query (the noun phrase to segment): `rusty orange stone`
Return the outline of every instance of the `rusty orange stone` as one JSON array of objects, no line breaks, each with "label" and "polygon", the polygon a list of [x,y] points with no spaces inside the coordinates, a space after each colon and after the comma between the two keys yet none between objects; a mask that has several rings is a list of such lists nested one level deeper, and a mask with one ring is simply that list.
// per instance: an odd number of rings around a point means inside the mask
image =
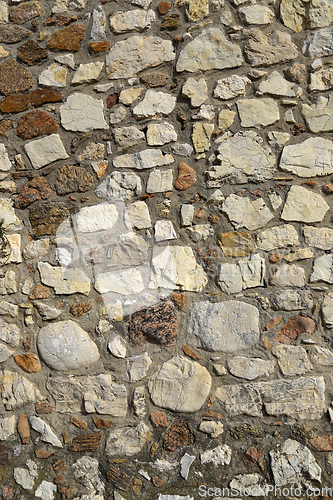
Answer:
[{"label": "rusty orange stone", "polygon": [[155,428],[162,427],[166,427],[167,425],[167,420],[165,412],[159,411],[155,411],[157,412],[152,412],[150,416],[150,421],[151,419],[152,424]]},{"label": "rusty orange stone", "polygon": [[19,416],[17,424],[17,430],[20,436],[21,440],[23,444],[28,444],[30,439],[30,430],[28,420],[26,415],[24,414],[23,414]]},{"label": "rusty orange stone", "polygon": [[37,372],[41,370],[41,364],[39,358],[36,354],[30,353],[25,353],[27,354],[18,355],[14,357],[14,359],[17,365],[23,370],[28,373],[32,373]]},{"label": "rusty orange stone", "polygon": [[196,181],[196,171],[185,163],[181,162],[178,167],[179,171],[177,179],[174,186],[178,190],[185,190],[192,186],[193,186]]},{"label": "rusty orange stone", "polygon": [[85,27],[82,25],[73,25],[71,26],[54,32],[47,45],[49,49],[54,50],[74,52],[78,52],[80,49],[80,43],[83,39],[85,34]]},{"label": "rusty orange stone", "polygon": [[21,138],[25,140],[29,139],[43,135],[47,135],[54,134],[59,128],[59,124],[52,116],[47,113],[43,111],[38,110],[34,110],[27,113],[20,118],[16,131],[16,135]]},{"label": "rusty orange stone", "polygon": [[108,51],[110,47],[110,45],[109,41],[105,41],[101,42],[91,42],[89,46],[89,51],[90,53],[95,55]]}]

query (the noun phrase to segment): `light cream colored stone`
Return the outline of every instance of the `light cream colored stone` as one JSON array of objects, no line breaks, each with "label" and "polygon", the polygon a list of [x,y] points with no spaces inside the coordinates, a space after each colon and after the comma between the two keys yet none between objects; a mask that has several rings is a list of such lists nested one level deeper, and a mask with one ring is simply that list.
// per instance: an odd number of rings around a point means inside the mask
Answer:
[{"label": "light cream colored stone", "polygon": [[89,0],[56,0],[56,1],[52,9],[52,13],[66,13],[71,10],[79,10],[84,9],[85,6],[88,1]]},{"label": "light cream colored stone", "polygon": [[61,118],[61,125],[67,130],[82,132],[87,132],[96,129],[107,129],[109,128],[105,120],[103,112],[104,107],[102,100],[96,99],[81,93],[74,93],[69,96],[65,104],[61,105],[59,109]]},{"label": "light cream colored stone", "polygon": [[146,192],[149,193],[155,193],[173,191],[173,169],[164,170],[160,170],[154,169],[149,175],[147,183]]},{"label": "light cream colored stone", "polygon": [[275,345],[272,349],[272,354],[278,359],[278,363],[280,368],[282,372],[285,376],[293,376],[300,375],[304,374],[309,371],[313,368],[307,356],[307,354],[304,348],[300,346],[280,345]]},{"label": "light cream colored stone", "polygon": [[235,118],[236,112],[230,110],[224,109],[222,109],[219,114],[218,119],[218,125],[219,129],[223,132],[229,128],[230,128],[233,123]]},{"label": "light cream colored stone", "polygon": [[269,281],[271,285],[276,286],[282,286],[301,287],[305,286],[306,282],[306,277],[304,269],[294,264],[289,265],[287,264],[283,264],[273,271]]},{"label": "light cream colored stone", "polygon": [[138,9],[133,10],[121,11],[114,15],[110,17],[110,26],[112,31],[118,34],[133,31],[143,32],[146,29],[150,29],[152,24],[155,20],[155,12],[151,9],[147,11],[142,10]]},{"label": "light cream colored stone", "polygon": [[44,238],[34,241],[28,242],[26,246],[23,251],[23,255],[24,259],[28,260],[29,259],[34,259],[38,258],[39,259],[47,254],[49,250],[50,245],[50,241],[49,238]]},{"label": "light cream colored stone", "polygon": [[163,145],[173,141],[177,141],[177,134],[175,130],[173,124],[165,122],[160,122],[162,123],[149,124],[147,130],[147,141],[148,145],[152,146]]},{"label": "light cream colored stone", "polygon": [[104,62],[98,61],[84,64],[80,64],[79,68],[75,72],[71,82],[72,85],[84,83],[90,83],[96,81],[99,77],[102,70],[104,66]]},{"label": "light cream colored stone", "polygon": [[39,169],[48,164],[60,159],[66,159],[69,157],[66,151],[59,135],[57,134],[52,134],[52,135],[44,137],[40,139],[34,140],[24,145],[25,150],[32,164],[33,168]]},{"label": "light cream colored stone", "polygon": [[273,99],[267,98],[260,98],[258,99],[252,98],[250,99],[245,99],[239,100],[236,102],[240,118],[242,127],[258,127],[271,125],[280,119],[280,115],[278,105]]},{"label": "light cream colored stone", "polygon": [[147,229],[151,227],[151,220],[148,205],[143,201],[137,201],[127,206],[127,214],[130,222],[132,226],[136,229]]},{"label": "light cream colored stone", "polygon": [[106,39],[106,35],[105,31],[106,25],[106,17],[103,9],[100,5],[93,9],[93,22],[90,36],[91,38],[92,39],[97,41]]},{"label": "light cream colored stone", "polygon": [[325,227],[320,227],[320,228],[312,226],[303,226],[303,232],[306,244],[312,247],[318,248],[322,250],[331,250],[333,247],[333,229]]},{"label": "light cream colored stone", "polygon": [[43,420],[39,417],[35,416],[29,416],[29,422],[32,428],[37,432],[41,434],[41,438],[40,439],[44,442],[50,443],[54,446],[60,448],[64,448],[61,442],[48,424]]},{"label": "light cream colored stone", "polygon": [[236,229],[244,227],[247,229],[252,230],[258,229],[265,226],[268,222],[274,218],[274,216],[270,211],[261,198],[252,201],[248,198],[244,198],[235,194],[231,194],[226,199],[222,205],[222,210],[227,214],[229,219]]},{"label": "light cream colored stone", "polygon": [[0,198],[0,209],[1,219],[4,219],[3,226],[4,230],[9,231],[13,231],[22,229],[23,225],[22,221],[17,217],[15,211],[13,207],[13,201],[8,198]]},{"label": "light cream colored stone", "polygon": [[111,230],[117,222],[119,214],[115,205],[107,203],[101,203],[99,204],[81,208],[80,212],[79,212],[73,216],[73,220],[77,233],[91,233],[96,231]]},{"label": "light cream colored stone", "polygon": [[332,68],[329,68],[325,69],[321,69],[321,70],[314,73],[311,73],[310,77],[310,81],[309,90],[312,91],[325,91],[331,89],[333,86],[333,70]]},{"label": "light cream colored stone", "polygon": [[246,76],[232,75],[228,77],[217,81],[217,84],[214,90],[214,97],[219,98],[223,100],[227,100],[245,94],[246,86],[251,82]]},{"label": "light cream colored stone", "polygon": [[124,104],[128,106],[130,105],[140,97],[144,89],[143,87],[138,87],[140,88],[129,88],[121,91],[119,97],[119,101]]},{"label": "light cream colored stone", "polygon": [[62,88],[66,86],[67,71],[66,68],[55,63],[52,63],[49,67],[40,73],[38,81],[40,85],[48,87],[57,87]]},{"label": "light cream colored stone", "polygon": [[174,157],[170,154],[165,154],[159,149],[147,149],[136,153],[123,155],[119,156],[113,160],[113,164],[115,168],[121,168],[134,169],[141,170],[151,168],[158,166],[163,166],[168,165],[174,162]]},{"label": "light cream colored stone", "polygon": [[284,248],[287,246],[295,246],[299,245],[298,234],[296,230],[293,225],[289,224],[283,224],[285,225],[275,226],[264,231],[257,235],[257,239],[256,244],[257,248],[268,252],[279,248]]},{"label": "light cream colored stone", "polygon": [[143,449],[147,442],[149,442],[153,434],[149,427],[145,423],[141,422],[135,427],[122,427],[110,432],[108,436],[105,448],[105,453],[109,456],[132,456],[137,454]]},{"label": "light cream colored stone", "polygon": [[182,91],[182,95],[187,98],[191,100],[191,107],[198,107],[205,102],[208,96],[207,84],[204,78],[197,80],[191,77],[187,80],[183,86]]},{"label": "light cream colored stone", "polygon": [[0,171],[4,172],[8,172],[12,167],[12,163],[10,162],[9,157],[4,144],[2,143],[0,143]]},{"label": "light cream colored stone", "polygon": [[264,5],[253,4],[255,5],[244,6],[238,9],[239,14],[242,20],[244,20],[247,24],[254,25],[264,25],[271,24],[274,19],[274,13],[271,9]]},{"label": "light cream colored stone", "polygon": [[18,408],[23,405],[40,401],[44,399],[36,386],[18,372],[13,372],[6,370],[0,371],[0,382],[2,390],[0,396],[4,406],[7,411]]},{"label": "light cream colored stone", "polygon": [[127,269],[99,274],[96,277],[94,286],[97,291],[102,294],[112,292],[126,296],[136,294],[140,294],[145,288],[141,274],[139,270],[135,268],[127,268]]},{"label": "light cream colored stone", "polygon": [[321,137],[311,137],[302,143],[293,145],[285,146],[282,153],[279,166],[282,170],[290,172],[300,177],[306,177],[325,176],[333,172],[333,142]]},{"label": "light cream colored stone", "polygon": [[207,123],[194,123],[192,133],[192,140],[196,153],[203,153],[210,149],[210,142],[211,136],[214,130],[214,125]]},{"label": "light cream colored stone", "polygon": [[274,372],[275,364],[274,366],[274,361],[266,360],[259,358],[249,358],[242,356],[236,356],[228,360],[228,368],[231,374],[237,377],[249,380],[253,380],[259,377],[270,375]]},{"label": "light cream colored stone", "polygon": [[321,222],[329,208],[323,197],[320,194],[314,193],[300,186],[293,185],[290,189],[281,215],[281,219],[287,221],[314,222]]},{"label": "light cream colored stone", "polygon": [[288,97],[299,97],[303,92],[301,87],[297,87],[295,83],[290,82],[285,79],[279,71],[273,71],[267,78],[267,79],[261,82],[258,88],[260,94],[267,94],[275,96]]},{"label": "light cream colored stone", "polygon": [[302,248],[298,249],[295,249],[291,251],[292,252],[283,257],[287,262],[291,262],[308,259],[313,257],[314,255],[311,249],[307,248]]},{"label": "light cream colored stone", "polygon": [[333,254],[326,254],[314,260],[312,273],[310,276],[310,282],[323,281],[332,284],[333,282]]},{"label": "light cream colored stone", "polygon": [[303,104],[302,107],[302,114],[310,131],[314,133],[325,132],[329,132],[333,131],[333,95],[330,94],[328,98],[324,96],[319,96],[314,104],[310,106],[311,105]]},{"label": "light cream colored stone", "polygon": [[330,25],[333,20],[333,7],[330,0],[281,0],[280,12],[283,23],[289,28],[296,32],[299,32],[306,28],[314,29],[315,28],[322,28]]},{"label": "light cream colored stone", "polygon": [[167,116],[171,113],[175,106],[176,102],[176,97],[170,94],[164,92],[148,89],[143,100],[137,105],[133,109],[133,116],[138,119],[149,118],[157,118]]},{"label": "light cream colored stone", "polygon": [[216,438],[223,433],[224,427],[222,422],[208,421],[204,421],[200,423],[199,428],[200,431],[210,435],[211,438]]},{"label": "light cream colored stone", "polygon": [[69,268],[55,267],[51,266],[48,262],[38,262],[38,268],[41,278],[42,283],[53,288],[57,294],[67,294],[81,293],[88,296],[90,289],[90,279],[82,270]]}]

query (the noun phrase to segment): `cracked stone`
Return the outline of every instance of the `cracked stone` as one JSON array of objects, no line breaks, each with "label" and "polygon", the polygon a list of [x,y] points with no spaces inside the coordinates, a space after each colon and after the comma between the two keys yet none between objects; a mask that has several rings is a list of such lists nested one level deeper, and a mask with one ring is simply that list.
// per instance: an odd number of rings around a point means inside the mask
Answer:
[{"label": "cracked stone", "polygon": [[232,75],[228,77],[217,81],[217,84],[214,90],[214,97],[219,98],[223,100],[227,100],[245,94],[247,84],[252,83],[247,77],[243,76],[236,75]]},{"label": "cracked stone", "polygon": [[108,125],[105,120],[103,112],[104,106],[102,100],[96,99],[84,94],[79,93],[75,93],[68,96],[66,103],[60,106],[61,125],[67,130],[83,132],[87,132],[96,129],[109,129]]},{"label": "cracked stone", "polygon": [[151,118],[156,118],[160,117],[167,116],[171,113],[175,106],[176,102],[176,96],[171,95],[164,92],[152,90],[148,89],[143,100],[139,104],[133,108],[133,115],[136,119]]},{"label": "cracked stone", "polygon": [[275,64],[287,62],[296,59],[298,55],[297,47],[291,40],[291,36],[287,32],[275,31],[267,35],[263,32],[257,29],[249,29],[247,32],[249,39],[245,46],[244,50],[247,60],[253,67],[262,66],[267,66]]},{"label": "cracked stone", "polygon": [[208,96],[207,84],[204,78],[199,79],[201,80],[196,80],[193,78],[189,78],[183,86],[182,91],[182,95],[190,99],[192,107],[198,107],[205,102]]},{"label": "cracked stone", "polygon": [[93,62],[85,64],[80,64],[75,72],[70,85],[75,85],[83,83],[89,83],[97,81],[104,66],[104,62],[98,61],[97,62]]},{"label": "cracked stone", "polygon": [[299,177],[306,177],[325,176],[333,172],[333,143],[330,141],[320,137],[311,137],[302,143],[293,145],[285,146],[282,153],[279,166],[283,170],[295,174]]},{"label": "cracked stone", "polygon": [[275,366],[274,361],[266,360],[259,358],[249,358],[242,356],[237,356],[228,360],[227,362],[230,373],[239,378],[243,378],[249,380],[253,380],[256,378],[264,376],[271,375],[274,371]]},{"label": "cracked stone", "polygon": [[108,456],[132,456],[140,452],[151,438],[153,433],[145,423],[141,422],[134,428],[132,427],[123,427],[109,433],[106,444],[105,451]]},{"label": "cracked stone", "polygon": [[249,199],[234,194],[232,194],[227,197],[222,206],[222,210],[228,215],[228,217],[236,229],[244,227],[249,230],[253,230],[258,229],[266,225],[266,224],[275,217],[270,211],[261,198],[252,201]]},{"label": "cracked stone", "polygon": [[325,132],[329,132],[333,131],[333,121],[332,117],[333,107],[333,96],[330,94],[328,98],[324,96],[319,96],[314,104],[310,106],[306,104],[302,104],[302,114],[310,131],[314,133]]},{"label": "cracked stone", "polygon": [[173,141],[177,141],[177,134],[172,124],[166,122],[162,122],[157,124],[149,124],[147,130],[147,141],[148,145],[153,146],[158,146],[166,144]]}]

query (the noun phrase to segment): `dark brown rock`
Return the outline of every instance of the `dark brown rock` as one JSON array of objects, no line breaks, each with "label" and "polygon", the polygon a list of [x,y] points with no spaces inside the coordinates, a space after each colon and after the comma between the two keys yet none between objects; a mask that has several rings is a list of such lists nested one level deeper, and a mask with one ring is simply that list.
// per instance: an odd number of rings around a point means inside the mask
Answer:
[{"label": "dark brown rock", "polygon": [[136,346],[142,346],[146,339],[153,340],[164,346],[169,347],[174,346],[177,340],[177,319],[174,307],[170,304],[165,302],[133,313],[128,326],[128,334],[131,342]]},{"label": "dark brown rock", "polygon": [[22,344],[23,347],[26,352],[30,350],[32,346],[32,342],[33,338],[31,334],[28,335],[28,336],[23,339]]},{"label": "dark brown rock", "polygon": [[23,414],[19,416],[17,423],[17,430],[20,436],[21,440],[23,444],[28,444],[30,439],[30,430],[27,415]]},{"label": "dark brown rock", "polygon": [[37,414],[48,414],[52,413],[53,409],[52,405],[50,403],[46,402],[37,402],[39,403],[35,403],[35,409]]},{"label": "dark brown rock", "polygon": [[1,120],[0,123],[0,137],[4,136],[7,132],[13,128],[13,122],[10,120]]},{"label": "dark brown rock", "polygon": [[311,335],[316,331],[317,327],[316,321],[311,318],[306,316],[297,315],[293,318],[289,318],[286,322],[284,326],[280,329],[277,336],[275,340],[280,343],[289,344],[296,340],[300,334],[305,333]]},{"label": "dark brown rock", "polygon": [[49,202],[45,203],[41,201],[37,201],[29,210],[29,217],[32,228],[36,237],[40,237],[46,235],[55,235],[59,224],[71,215],[73,215],[76,211],[76,207],[69,203],[58,201]]},{"label": "dark brown rock", "polygon": [[49,458],[55,454],[54,451],[50,450],[37,449],[36,451],[35,449],[35,454],[36,458],[44,459],[48,459]]},{"label": "dark brown rock", "polygon": [[184,353],[189,357],[194,360],[200,360],[201,358],[202,357],[193,350],[193,349],[186,345],[185,344],[182,348]]},{"label": "dark brown rock", "polygon": [[24,92],[30,89],[34,85],[35,81],[30,72],[14,60],[8,57],[0,66],[0,93],[6,96],[17,93]]},{"label": "dark brown rock", "polygon": [[301,185],[305,185],[311,188],[312,189],[314,189],[316,187],[317,183],[314,181],[305,181],[301,183]]},{"label": "dark brown rock", "polygon": [[315,438],[309,439],[308,443],[318,451],[333,451],[333,434],[328,435],[320,436],[319,436]]},{"label": "dark brown rock", "polygon": [[113,425],[113,421],[105,418],[94,417],[93,419],[94,423],[97,428],[108,428],[112,426]]},{"label": "dark brown rock", "polygon": [[151,480],[154,486],[158,488],[162,486],[164,484],[164,480],[161,479],[156,477],[152,477]]},{"label": "dark brown rock", "polygon": [[15,356],[14,359],[17,365],[23,370],[28,373],[33,373],[37,372],[41,370],[41,363],[39,358],[36,354],[30,353],[26,353],[28,354],[23,354]]},{"label": "dark brown rock", "polygon": [[30,301],[31,300],[38,299],[43,299],[48,298],[51,294],[50,289],[43,285],[39,284],[40,285],[35,286],[31,292],[29,296]]},{"label": "dark brown rock", "polygon": [[84,39],[85,29],[83,25],[76,25],[56,31],[52,36],[48,42],[47,46],[52,50],[76,52],[80,51],[80,42]]},{"label": "dark brown rock", "polygon": [[115,105],[117,104],[119,95],[118,93],[114,93],[114,94],[109,95],[106,100],[106,104],[108,109],[110,109]]},{"label": "dark brown rock", "polygon": [[178,168],[179,170],[177,179],[175,183],[175,188],[178,190],[185,190],[192,186],[193,186],[196,181],[196,171],[185,163],[181,161]]},{"label": "dark brown rock", "polygon": [[75,316],[79,317],[88,312],[91,311],[92,307],[91,303],[89,300],[88,302],[72,305],[70,309],[70,313],[74,316]]},{"label": "dark brown rock", "polygon": [[185,420],[179,420],[175,421],[163,435],[162,440],[162,446],[164,450],[169,452],[173,452],[177,449],[184,446],[191,446],[194,442],[194,436]]},{"label": "dark brown rock", "polygon": [[45,20],[44,25],[49,26],[67,26],[72,23],[78,21],[78,17],[76,15],[68,16],[57,14],[56,16],[52,17],[48,17],[46,21]]},{"label": "dark brown rock", "polygon": [[17,26],[9,25],[1,25],[0,28],[0,43],[2,43],[13,44],[21,41],[27,38],[31,35],[31,31],[25,28]]},{"label": "dark brown rock", "polygon": [[277,263],[281,256],[281,254],[279,253],[275,253],[277,254],[273,254],[269,255],[269,261],[272,263]]},{"label": "dark brown rock", "polygon": [[301,135],[301,134],[306,132],[306,129],[304,125],[300,123],[296,123],[296,124],[291,127],[290,126],[290,131],[293,136],[297,136]]},{"label": "dark brown rock", "polygon": [[43,111],[38,110],[34,110],[27,113],[20,118],[16,131],[16,135],[25,140],[29,139],[43,135],[49,135],[55,133],[59,128],[59,124],[52,116],[47,113]]},{"label": "dark brown rock", "polygon": [[64,195],[73,192],[83,192],[91,190],[93,188],[94,180],[93,176],[88,172],[86,168],[73,165],[65,165],[58,170],[57,174],[57,178],[55,184],[55,188],[59,196],[60,195]]},{"label": "dark brown rock", "polygon": [[230,434],[233,438],[237,440],[249,437],[259,438],[263,438],[265,436],[263,432],[260,430],[247,424],[242,424],[242,425],[235,427],[230,430]]},{"label": "dark brown rock", "polygon": [[167,420],[165,412],[159,411],[155,411],[157,412],[152,412],[150,416],[150,421],[151,419],[152,424],[155,428],[162,427],[166,427],[167,425]]},{"label": "dark brown rock", "polygon": [[55,472],[58,473],[63,471],[67,469],[67,467],[64,460],[60,458],[59,458],[52,461],[52,466]]},{"label": "dark brown rock", "polygon": [[70,422],[77,427],[81,428],[86,429],[88,428],[88,424],[82,420],[74,416],[72,416]]},{"label": "dark brown rock", "polygon": [[158,5],[158,9],[161,15],[163,15],[167,13],[170,9],[171,8],[171,4],[165,1],[161,1]]},{"label": "dark brown rock", "polygon": [[48,58],[48,51],[44,48],[40,47],[36,42],[30,40],[19,47],[17,55],[17,59],[22,62],[30,66],[37,64],[44,60]]},{"label": "dark brown rock", "polygon": [[90,433],[86,434],[80,435],[73,439],[72,443],[69,448],[69,453],[86,452],[94,452],[98,451],[98,449],[102,435],[102,433]]},{"label": "dark brown rock", "polygon": [[157,87],[164,86],[166,82],[168,79],[168,77],[162,73],[149,73],[151,74],[146,74],[141,76],[141,81],[146,84],[147,88],[153,87]]},{"label": "dark brown rock", "polygon": [[129,486],[130,486],[131,482],[131,477],[123,471],[119,471],[119,470],[113,467],[110,467],[106,474],[107,480],[116,488],[122,491],[126,491]]},{"label": "dark brown rock", "polygon": [[46,103],[50,103],[59,102],[63,100],[61,93],[59,91],[47,89],[37,89],[29,94],[21,95],[12,95],[4,98],[0,103],[0,111],[4,113],[21,112],[26,110],[32,107],[37,107],[41,106]]},{"label": "dark brown rock", "polygon": [[247,448],[244,454],[245,461],[248,466],[250,467],[254,467],[262,456],[262,448],[257,448],[253,446],[252,446],[248,448]]},{"label": "dark brown rock", "polygon": [[322,187],[322,191],[327,194],[329,194],[333,193],[333,183],[328,183],[330,184],[327,184]]},{"label": "dark brown rock", "polygon": [[46,200],[54,193],[50,186],[46,178],[42,176],[40,176],[33,179],[24,185],[14,202],[14,207],[22,210],[28,207],[32,203],[39,200]]},{"label": "dark brown rock", "polygon": [[28,21],[40,16],[42,13],[42,9],[38,1],[34,0],[32,1],[24,2],[10,9],[9,16],[10,19],[13,23],[21,25]]},{"label": "dark brown rock", "polygon": [[110,45],[109,41],[104,41],[100,42],[91,42],[89,46],[89,51],[90,53],[95,55],[108,51],[110,47]]}]

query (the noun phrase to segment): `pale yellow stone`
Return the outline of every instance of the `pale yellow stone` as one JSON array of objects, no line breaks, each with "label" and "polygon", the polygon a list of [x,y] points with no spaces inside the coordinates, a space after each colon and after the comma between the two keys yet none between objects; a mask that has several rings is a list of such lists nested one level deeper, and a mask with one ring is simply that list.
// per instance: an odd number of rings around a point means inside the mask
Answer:
[{"label": "pale yellow stone", "polygon": [[121,92],[119,97],[119,101],[124,104],[126,105],[130,105],[140,97],[144,89],[145,88],[142,87],[138,88],[129,88],[122,91]]},{"label": "pale yellow stone", "polygon": [[192,138],[193,143],[196,153],[202,153],[209,150],[210,146],[210,142],[211,136],[214,130],[214,125],[207,123],[196,123],[193,125]]},{"label": "pale yellow stone", "polygon": [[227,130],[232,124],[233,124],[236,113],[235,112],[230,110],[222,109],[219,115],[218,120],[219,118],[218,125],[219,129],[223,131]]},{"label": "pale yellow stone", "polygon": [[0,59],[3,59],[9,55],[9,51],[8,51],[2,46],[0,46]]}]

